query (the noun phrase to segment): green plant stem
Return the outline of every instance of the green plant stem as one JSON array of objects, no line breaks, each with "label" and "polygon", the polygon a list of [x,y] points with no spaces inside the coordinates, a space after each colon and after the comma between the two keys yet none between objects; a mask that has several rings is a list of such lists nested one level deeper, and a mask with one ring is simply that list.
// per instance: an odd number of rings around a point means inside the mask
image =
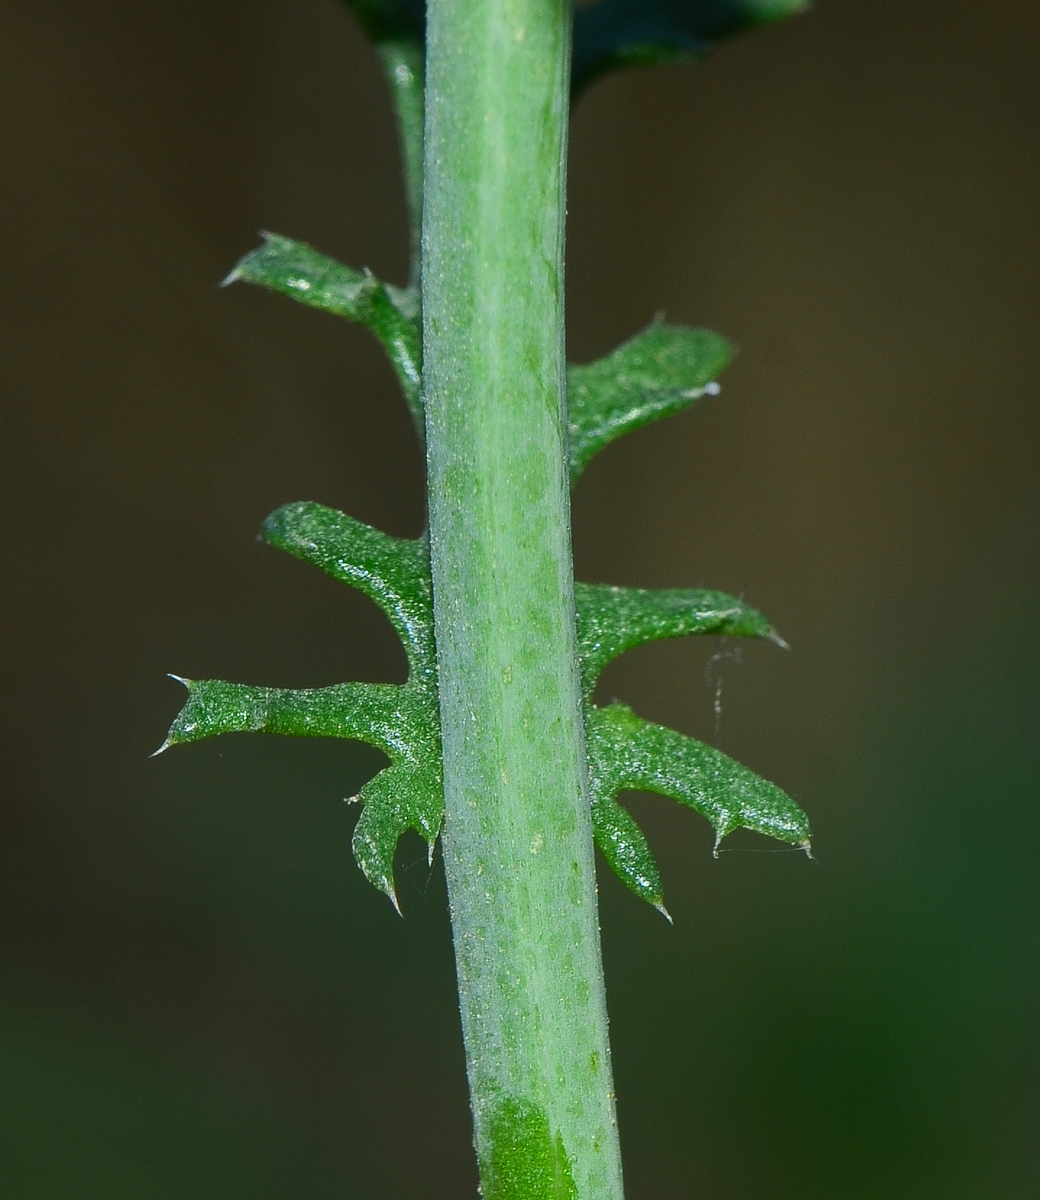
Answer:
[{"label": "green plant stem", "polygon": [[412,40],[390,39],[377,42],[377,48],[392,94],[397,118],[409,219],[410,245],[410,269],[409,288],[418,290],[423,190],[424,63],[423,47]]},{"label": "green plant stem", "polygon": [[430,526],[446,803],[444,849],[478,1158],[485,1200],[620,1199],[622,1195],[599,940],[592,838],[576,657],[566,444],[564,439],[563,246],[570,14],[568,0],[429,0],[423,268],[424,391],[427,420]]}]

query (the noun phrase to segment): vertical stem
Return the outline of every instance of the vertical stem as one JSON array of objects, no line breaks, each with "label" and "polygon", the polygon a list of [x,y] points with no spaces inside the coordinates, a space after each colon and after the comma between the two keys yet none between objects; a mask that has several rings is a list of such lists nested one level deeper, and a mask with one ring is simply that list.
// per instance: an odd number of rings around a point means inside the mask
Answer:
[{"label": "vertical stem", "polygon": [[409,287],[417,289],[419,281],[421,224],[423,189],[424,61],[423,47],[419,42],[402,37],[377,41],[377,48],[393,97],[402,156],[409,220],[410,242],[410,264]]},{"label": "vertical stem", "polygon": [[576,666],[568,481],[564,451],[563,238],[570,15],[570,0],[429,0],[427,39],[427,100],[422,282],[430,521],[446,798],[444,846],[477,1150],[485,1200],[621,1200],[622,1190],[608,1046],[582,722]]}]

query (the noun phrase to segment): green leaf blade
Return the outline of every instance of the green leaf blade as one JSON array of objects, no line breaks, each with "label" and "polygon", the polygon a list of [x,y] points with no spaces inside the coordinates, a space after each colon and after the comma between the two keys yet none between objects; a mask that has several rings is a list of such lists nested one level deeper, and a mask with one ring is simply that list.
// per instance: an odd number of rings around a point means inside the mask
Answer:
[{"label": "green leaf blade", "polygon": [[219,680],[193,681],[174,676],[188,688],[188,698],[173,723],[162,749],[230,732],[263,732],[293,736],[341,737],[365,742],[391,754],[400,720],[401,686],[392,684],[350,683],[315,689],[288,689],[245,685]]},{"label": "green leaf blade", "polygon": [[265,520],[260,535],[270,544],[359,589],[379,605],[401,637],[413,671],[424,674],[432,670],[435,659],[433,648],[432,594],[426,541],[396,539],[335,509],[312,502],[295,502],[280,507]]},{"label": "green leaf blade", "polygon": [[581,676],[585,697],[590,697],[598,677],[608,664],[626,651],[651,641],[690,635],[736,636],[766,638],[786,647],[767,617],[740,599],[724,592],[705,589],[642,589],[575,583],[575,593]]},{"label": "green leaf blade", "polygon": [[733,348],[727,340],[707,330],[675,326],[656,322],[605,357],[592,363],[568,367],[568,425],[572,486],[595,455],[618,437],[660,419],[683,411],[703,395],[717,393],[716,375],[732,360]]},{"label": "green leaf blade", "polygon": [[400,914],[400,909],[394,882],[393,859],[400,836],[410,827],[422,836],[432,851],[443,819],[443,788],[438,760],[418,766],[395,764],[379,773],[363,787],[358,797],[364,806],[353,836],[352,845],[356,861],[368,880],[391,899]]},{"label": "green leaf blade", "polygon": [[808,850],[812,833],[805,812],[781,789],[719,751],[678,732],[641,719],[625,704],[615,703],[605,708],[593,708],[588,712],[586,725],[591,775],[599,795],[617,794],[621,790],[642,790],[669,796],[704,816],[716,831],[716,846],[728,833],[744,828]]},{"label": "green leaf blade", "polygon": [[416,300],[409,291],[384,284],[370,273],[356,271],[300,242],[265,231],[263,243],[242,258],[224,282],[244,281],[272,290],[314,308],[355,321],[370,330],[380,341],[390,359],[414,419],[421,432],[421,340],[415,317]]},{"label": "green leaf blade", "polygon": [[182,679],[190,694],[160,750],[229,732],[259,732],[297,736],[341,737],[364,742],[382,751],[392,761],[357,794],[364,807],[353,837],[354,855],[365,876],[399,908],[393,877],[393,858],[400,835],[411,827],[432,847],[440,831],[444,807],[438,717],[435,694],[409,685],[351,683],[316,689],[284,689],[243,685],[218,680],[196,681]]},{"label": "green leaf blade", "polygon": [[663,903],[662,887],[659,869],[645,836],[632,815],[618,803],[615,796],[609,789],[600,793],[597,786],[604,780],[602,774],[590,778],[590,789],[592,793],[592,821],[595,841],[611,869],[633,893],[651,904],[667,916]]}]

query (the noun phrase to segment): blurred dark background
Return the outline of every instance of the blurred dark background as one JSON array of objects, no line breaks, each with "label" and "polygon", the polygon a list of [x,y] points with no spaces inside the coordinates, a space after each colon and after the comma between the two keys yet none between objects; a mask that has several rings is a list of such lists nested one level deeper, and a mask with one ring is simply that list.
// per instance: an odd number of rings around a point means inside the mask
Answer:
[{"label": "blurred dark background", "polygon": [[[735,41],[702,66],[627,73],[596,84],[573,118],[568,273],[571,357],[597,357],[659,313],[727,333],[742,349],[719,398],[612,447],[590,470],[574,501],[578,577],[627,584],[745,587],[795,647],[753,646],[723,669],[723,721],[717,735],[704,670],[714,643],[659,644],[626,657],[604,684],[645,714],[711,740],[798,795],[813,818],[818,865],[747,838],[714,862],[707,825],[664,799],[631,798],[660,856],[674,929],[603,873],[601,918],[630,1200],[1024,1200],[1040,1195],[1040,804],[1040,635],[1037,625],[1040,15],[1027,1],[822,0],[811,14]],[[7,0],[0,11],[3,283],[4,741],[0,780],[0,1194],[13,1200],[456,1199],[476,1194],[443,881],[415,838],[398,855],[405,921],[359,876],[348,847],[356,811],[342,805],[381,761],[356,746],[233,736],[150,759],[183,697],[165,671],[295,686],[403,677],[404,658],[384,618],[362,597],[254,540],[262,516],[289,499],[318,499],[401,536],[423,526],[421,463],[388,368],[366,333],[263,293],[214,285],[267,227],[400,282],[407,242],[393,125],[379,68],[348,13],[333,0]]]}]

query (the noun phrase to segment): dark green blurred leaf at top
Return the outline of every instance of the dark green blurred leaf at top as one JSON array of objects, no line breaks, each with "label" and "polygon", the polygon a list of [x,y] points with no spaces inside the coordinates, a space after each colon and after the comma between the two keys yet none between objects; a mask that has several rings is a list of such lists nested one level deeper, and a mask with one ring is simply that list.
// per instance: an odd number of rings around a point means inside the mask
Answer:
[{"label": "dark green blurred leaf at top", "polygon": [[[602,0],[575,10],[572,69],[572,92],[577,95],[590,81],[614,67],[645,64],[693,61],[706,55],[719,40],[746,29],[791,15],[807,8],[810,0]],[[344,0],[373,41],[406,40],[422,44],[425,37],[425,0]]]},{"label": "dark green blurred leaf at top", "polygon": [[407,40],[423,43],[425,35],[425,0],[345,0],[347,7],[351,9],[371,39],[375,42]]},{"label": "dark green blurred leaf at top", "polygon": [[600,0],[596,4],[576,10],[575,16],[571,90],[576,94],[601,73],[618,66],[691,61],[705,56],[717,41],[744,30],[800,11],[808,6],[808,0]]}]

